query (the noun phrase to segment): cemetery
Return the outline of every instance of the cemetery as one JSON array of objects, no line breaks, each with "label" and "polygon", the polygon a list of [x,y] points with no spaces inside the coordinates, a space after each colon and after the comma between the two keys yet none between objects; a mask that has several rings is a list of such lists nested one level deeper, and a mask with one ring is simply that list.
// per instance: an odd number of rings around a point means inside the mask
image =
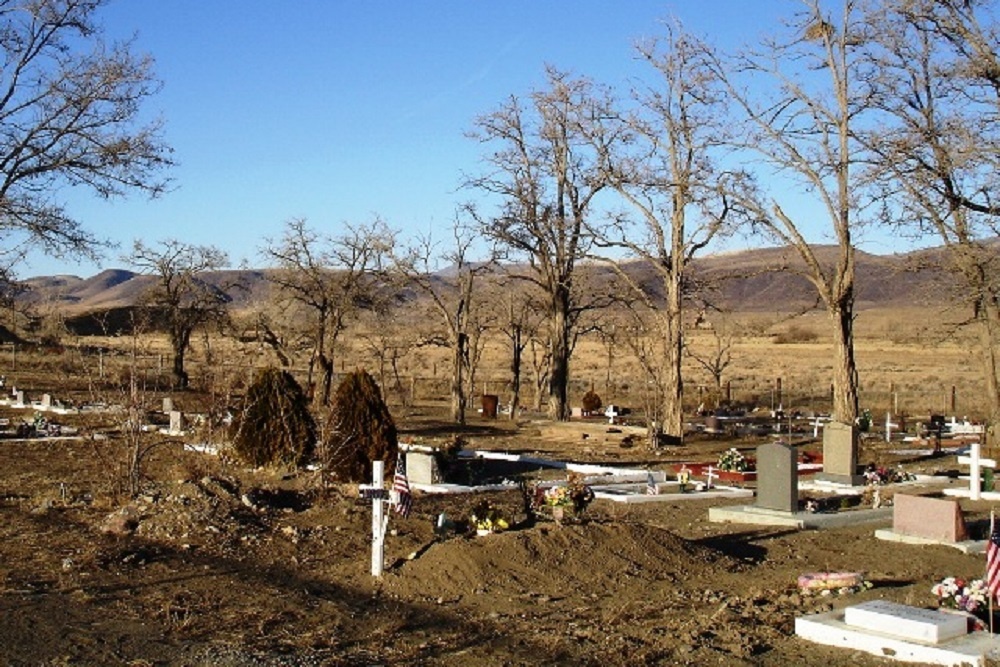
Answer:
[{"label": "cemetery", "polygon": [[[251,664],[321,664],[324,659],[363,663],[376,654],[407,664],[493,664],[497,649],[515,663],[586,664],[882,665],[890,658],[922,663],[987,665],[999,645],[984,628],[984,613],[943,611],[942,580],[983,577],[994,464],[975,439],[946,437],[940,451],[916,432],[889,438],[823,424],[813,438],[814,418],[783,431],[706,433],[696,428],[682,446],[651,450],[645,445],[622,447],[639,429],[599,417],[558,424],[534,417],[512,423],[482,416],[464,431],[448,425],[431,404],[411,411],[399,422],[399,453],[407,477],[403,493],[393,478],[397,463],[369,470],[366,483],[328,485],[315,467],[249,467],[228,455],[228,445],[209,429],[212,420],[178,395],[151,396],[139,430],[157,443],[149,455],[149,478],[159,480],[130,499],[107,493],[111,460],[106,438],[129,426],[127,405],[74,397],[47,386],[0,401],[0,445],[9,456],[0,484],[1,537],[23,556],[0,563],[0,602],[25,623],[7,623],[5,641],[55,660],[108,663],[155,643],[166,664]],[[111,614],[98,634],[119,636],[118,643],[87,644],[85,628],[63,640],[28,619],[54,614],[65,627],[82,628],[104,613]],[[16,436],[16,424],[56,424],[64,437],[53,437],[44,427]],[[391,650],[378,637],[396,636]]]}]

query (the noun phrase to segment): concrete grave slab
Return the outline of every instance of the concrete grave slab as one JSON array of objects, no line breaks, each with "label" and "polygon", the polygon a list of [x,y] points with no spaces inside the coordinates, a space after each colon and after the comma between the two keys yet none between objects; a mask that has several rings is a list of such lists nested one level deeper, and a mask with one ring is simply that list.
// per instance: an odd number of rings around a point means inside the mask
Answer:
[{"label": "concrete grave slab", "polygon": [[968,633],[968,621],[967,617],[938,610],[919,608],[884,600],[872,600],[844,608],[844,622],[850,626],[863,628],[871,632],[886,634],[904,639],[937,644]]},{"label": "concrete grave slab", "polygon": [[987,632],[972,632],[935,644],[915,641],[888,634],[872,632],[845,622],[845,609],[795,618],[795,634],[811,642],[860,651],[889,660],[939,665],[986,667],[989,661],[1000,656],[1000,639]]},{"label": "concrete grave slab", "polygon": [[759,508],[751,505],[739,505],[741,506],[709,507],[709,521],[719,523],[735,523],[755,525],[780,526],[799,529],[815,529],[834,528],[852,525],[891,521],[892,507],[827,513],[798,512],[794,513],[777,512]]}]

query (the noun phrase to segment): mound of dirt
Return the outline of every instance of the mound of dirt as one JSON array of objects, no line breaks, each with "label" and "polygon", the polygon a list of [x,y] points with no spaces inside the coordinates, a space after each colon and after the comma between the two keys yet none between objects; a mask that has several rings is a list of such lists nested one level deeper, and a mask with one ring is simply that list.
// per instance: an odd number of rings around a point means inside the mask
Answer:
[{"label": "mound of dirt", "polygon": [[686,540],[667,530],[645,524],[588,522],[568,525],[542,524],[530,529],[493,534],[477,538],[453,539],[434,544],[400,568],[387,581],[388,589],[403,595],[421,595],[433,598],[453,599],[491,591],[558,596],[577,589],[582,581],[588,582],[588,588],[610,592],[642,581],[663,582],[690,581],[694,572],[700,578],[737,570],[743,567],[742,563],[711,548]]}]

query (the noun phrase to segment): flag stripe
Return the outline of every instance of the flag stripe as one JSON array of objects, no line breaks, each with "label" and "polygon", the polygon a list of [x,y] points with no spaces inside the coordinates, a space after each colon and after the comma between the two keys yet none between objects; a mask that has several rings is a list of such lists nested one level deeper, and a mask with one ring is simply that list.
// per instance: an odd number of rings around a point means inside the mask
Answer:
[{"label": "flag stripe", "polygon": [[987,589],[992,599],[998,599],[998,594],[1000,594],[1000,531],[998,531],[994,520],[993,514],[991,512],[990,536],[987,548],[987,560],[986,581]]},{"label": "flag stripe", "polygon": [[398,493],[398,499],[395,506],[395,511],[404,517],[408,517],[412,508],[412,496],[409,485],[405,467],[405,454],[401,453],[398,456],[392,490]]},{"label": "flag stripe", "polygon": [[652,472],[648,472],[647,476],[646,495],[658,495],[659,489],[657,485],[654,480]]}]

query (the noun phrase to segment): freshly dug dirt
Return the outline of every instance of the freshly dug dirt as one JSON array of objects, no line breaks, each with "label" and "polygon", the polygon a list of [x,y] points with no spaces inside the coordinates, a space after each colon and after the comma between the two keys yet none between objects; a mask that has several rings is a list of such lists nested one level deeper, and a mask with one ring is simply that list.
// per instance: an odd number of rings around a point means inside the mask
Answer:
[{"label": "freshly dug dirt", "polygon": [[[981,577],[985,558],[948,548],[889,544],[875,539],[872,525],[813,532],[707,522],[711,500],[673,500],[629,506],[597,500],[581,519],[560,525],[545,519],[530,523],[517,490],[488,495],[515,525],[507,532],[479,537],[466,532],[435,536],[434,521],[442,511],[460,523],[482,496],[417,496],[411,517],[390,517],[384,577],[370,577],[371,510],[351,484],[322,490],[313,472],[252,470],[184,450],[179,440],[159,447],[150,461],[148,489],[131,501],[108,492],[114,462],[92,440],[0,440],[0,665],[590,665],[885,665],[884,659],[810,644],[794,637],[794,617],[878,597],[929,608],[935,603],[929,587],[944,576]],[[519,428],[483,425],[466,430],[469,446],[665,468],[674,460],[710,460],[733,442],[702,441],[655,455],[641,444],[624,447],[599,425],[585,441],[577,424],[566,431],[523,424]],[[798,575],[818,571],[862,571],[874,587],[845,596],[809,597],[795,588]],[[906,461],[927,471],[957,469],[954,457]],[[986,503],[965,504],[972,515],[989,511]],[[431,433],[425,422],[410,432]]]}]

